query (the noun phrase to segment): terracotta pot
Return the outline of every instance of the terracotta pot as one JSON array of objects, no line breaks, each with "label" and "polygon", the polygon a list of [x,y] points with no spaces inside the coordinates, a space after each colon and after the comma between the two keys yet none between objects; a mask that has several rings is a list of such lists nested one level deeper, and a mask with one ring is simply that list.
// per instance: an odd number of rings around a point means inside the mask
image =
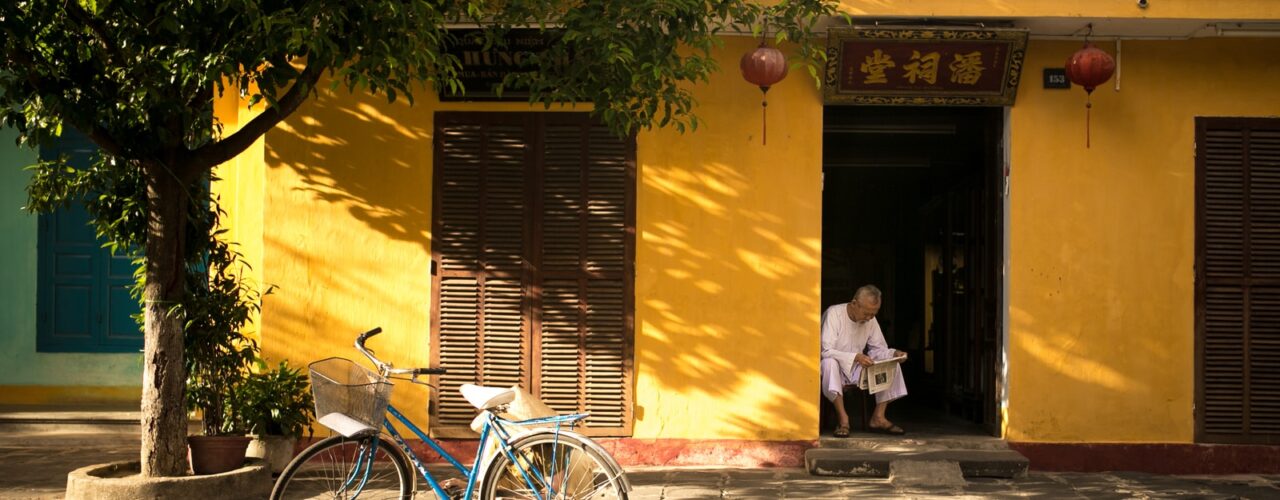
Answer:
[{"label": "terracotta pot", "polygon": [[245,463],[245,452],[251,438],[243,436],[189,436],[188,441],[191,454],[190,459],[193,473],[197,475],[215,474],[238,469]]},{"label": "terracotta pot", "polygon": [[249,458],[261,458],[270,465],[273,474],[280,474],[294,456],[295,447],[298,438],[275,435],[267,435],[265,436],[253,436],[246,453]]}]

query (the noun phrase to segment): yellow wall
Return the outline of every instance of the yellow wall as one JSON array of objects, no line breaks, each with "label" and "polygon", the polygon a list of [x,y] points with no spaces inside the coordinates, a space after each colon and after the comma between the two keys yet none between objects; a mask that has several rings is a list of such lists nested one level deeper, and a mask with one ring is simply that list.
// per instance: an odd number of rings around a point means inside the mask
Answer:
[{"label": "yellow wall", "polygon": [[[215,170],[215,174],[220,180],[212,185],[211,189],[228,215],[223,222],[228,231],[225,236],[243,256],[245,261],[250,267],[243,270],[245,280],[258,290],[264,292],[268,289],[263,277],[263,208],[265,189],[264,181],[263,142],[261,138],[235,159],[221,165]],[[230,135],[258,114],[264,106],[257,106],[252,111],[241,106],[233,88],[229,87],[229,91],[215,99],[215,112],[222,126],[224,135]],[[245,333],[261,340],[259,328],[259,314],[252,314]]]},{"label": "yellow wall", "polygon": [[1203,0],[1151,0],[1147,9],[1138,8],[1136,0],[840,0],[841,10],[853,16],[882,17],[961,17],[974,18],[1051,17],[1186,19],[1211,18],[1229,20],[1274,20],[1276,6],[1274,0],[1218,0],[1211,2]]},{"label": "yellow wall", "polygon": [[[351,346],[356,334],[380,325],[385,333],[368,343],[385,360],[400,366],[429,366],[431,282],[429,267],[431,257],[432,149],[433,112],[451,109],[488,110],[528,110],[528,105],[499,104],[481,105],[439,104],[427,91],[418,92],[418,105],[387,104],[384,98],[324,90],[265,137],[264,201],[263,280],[279,288],[263,302],[263,354],[270,359],[289,359],[297,365],[335,355],[364,361]],[[403,383],[394,394],[393,403],[418,422],[425,423],[429,391]]]},{"label": "yellow wall", "polygon": [[[1190,442],[1193,434],[1193,117],[1280,114],[1280,96],[1270,82],[1280,81],[1280,45],[1271,40],[1125,41],[1120,93],[1107,86],[1094,93],[1093,148],[1084,149],[1084,92],[1040,89],[1041,69],[1058,66],[1080,43],[1032,41],[1017,105],[1011,109],[1010,258],[1007,439],[1019,441],[1072,442]],[[821,241],[821,101],[811,79],[795,74],[769,92],[769,145],[760,145],[759,93],[737,75],[736,60],[753,42],[731,38],[719,55],[724,70],[696,89],[703,126],[685,136],[669,130],[641,133],[638,139],[635,438],[812,439],[817,433],[817,349]],[[378,325],[388,332],[372,343],[380,353],[405,365],[428,363],[432,112],[440,110],[528,110],[521,104],[440,103],[423,91],[416,106],[325,90],[265,139],[264,160],[242,159],[242,193],[260,192],[261,202],[235,200],[249,240],[260,233],[262,279],[281,288],[266,300],[262,316],[264,354],[301,363],[327,356],[350,356],[353,334]],[[425,422],[425,390],[400,390],[395,402]]]},{"label": "yellow wall", "polygon": [[[1193,440],[1194,362],[1193,296],[1194,276],[1194,117],[1199,116],[1272,116],[1280,114],[1280,94],[1273,83],[1280,80],[1280,44],[1273,40],[1208,39],[1180,42],[1122,42],[1121,91],[1111,82],[1093,93],[1092,148],[1085,149],[1085,94],[1078,86],[1071,91],[1042,89],[1040,75],[1044,67],[1060,67],[1079,42],[1035,42],[1031,44],[1017,103],[1011,110],[1010,289],[1009,396],[1006,435],[1009,440],[1056,442],[1189,442]],[[1114,54],[1110,41],[1101,47]]]},{"label": "yellow wall", "polygon": [[[816,437],[818,296],[820,241],[820,150],[821,106],[814,80],[795,74],[771,91],[769,146],[760,145],[760,90],[741,80],[736,67],[738,57],[754,45],[749,39],[732,39],[722,53],[724,71],[696,90],[702,127],[684,137],[673,131],[642,133],[638,140],[638,218],[636,296],[636,438],[677,437],[792,439]],[[430,92],[419,91],[417,105],[388,104],[381,98],[324,90],[266,136],[263,150],[244,154],[219,188],[234,209],[230,225],[266,283],[280,287],[263,302],[263,355],[300,364],[328,356],[352,357],[351,341],[356,333],[380,325],[387,332],[370,343],[381,355],[403,366],[429,364],[432,145],[433,111],[528,111],[527,104],[439,103]],[[401,387],[393,402],[424,423],[427,391]],[[248,117],[246,112],[224,102],[223,116]]]},{"label": "yellow wall", "polygon": [[636,296],[636,364],[638,372],[635,436],[641,438],[813,439],[817,437],[819,298],[821,239],[821,100],[813,80],[803,73],[793,74],[769,91],[768,145],[761,145],[760,90],[743,81],[736,67],[737,58],[753,46],[751,39],[730,39],[719,57],[723,70],[696,91],[703,125],[694,133],[681,135],[671,130],[642,135],[637,142],[640,170]]}]

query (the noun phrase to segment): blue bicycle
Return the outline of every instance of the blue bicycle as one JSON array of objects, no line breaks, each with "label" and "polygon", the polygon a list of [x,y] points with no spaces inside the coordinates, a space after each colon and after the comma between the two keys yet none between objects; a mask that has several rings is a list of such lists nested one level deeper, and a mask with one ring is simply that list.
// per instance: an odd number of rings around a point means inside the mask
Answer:
[{"label": "blue bicycle", "polygon": [[[475,462],[467,468],[388,403],[394,379],[425,385],[420,376],[445,374],[441,368],[397,368],[378,359],[364,344],[367,339],[382,332],[379,327],[358,336],[354,346],[377,366],[376,373],[344,358],[328,358],[309,365],[318,422],[338,433],[309,446],[286,467],[274,485],[271,499],[322,498],[413,498],[416,483],[410,463],[440,499],[522,499],[545,500],[576,499],[626,499],[631,487],[622,469],[604,449],[587,437],[567,429],[589,416],[583,413],[515,421],[500,417],[517,395],[510,389],[465,385],[460,389],[466,399],[481,411],[480,437]],[[430,473],[391,422],[388,414],[403,424],[465,477],[465,487],[447,488]]]}]

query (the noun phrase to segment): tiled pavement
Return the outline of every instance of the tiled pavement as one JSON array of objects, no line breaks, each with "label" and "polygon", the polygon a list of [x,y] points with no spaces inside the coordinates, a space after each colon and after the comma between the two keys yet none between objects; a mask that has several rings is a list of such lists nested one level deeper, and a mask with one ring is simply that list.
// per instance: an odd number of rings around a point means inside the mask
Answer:
[{"label": "tiled pavement", "polygon": [[[1068,498],[1089,499],[1132,498],[1280,498],[1280,476],[1167,476],[1133,473],[1110,473],[1090,474],[1033,472],[1023,479],[970,479],[963,486],[941,487],[923,487],[895,484],[889,480],[812,477],[800,468],[758,469],[631,468],[627,471],[634,487],[630,497],[635,500],[723,498],[733,499],[817,498]],[[23,435],[10,433],[0,436],[0,498],[61,499],[67,472],[84,465],[137,458],[137,435]]]},{"label": "tiled pavement", "polygon": [[631,498],[637,500],[704,498],[749,499],[795,498],[1064,498],[1075,499],[1180,498],[1280,498],[1280,476],[1210,476],[1206,477],[1166,476],[1132,473],[1113,473],[1091,474],[1034,472],[1021,479],[971,479],[961,487],[923,487],[893,484],[888,479],[844,479],[811,476],[801,469],[724,469],[642,468],[628,471],[634,486]]}]

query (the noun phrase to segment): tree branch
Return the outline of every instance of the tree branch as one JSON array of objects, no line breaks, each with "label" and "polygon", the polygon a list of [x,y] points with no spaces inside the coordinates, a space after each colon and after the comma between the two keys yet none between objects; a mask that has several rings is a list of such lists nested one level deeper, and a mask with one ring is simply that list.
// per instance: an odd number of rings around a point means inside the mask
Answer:
[{"label": "tree branch", "polygon": [[75,1],[67,1],[65,5],[70,18],[73,19],[89,29],[102,44],[110,58],[114,58],[116,64],[123,66],[127,64],[124,56],[120,51],[118,46],[107,34],[105,26],[86,11]]},{"label": "tree branch", "polygon": [[275,105],[264,111],[229,137],[219,141],[205,145],[193,151],[191,155],[191,166],[196,169],[210,169],[235,157],[268,131],[296,110],[307,98],[322,74],[325,66],[317,60],[309,60],[308,64],[285,95],[277,101]]},{"label": "tree branch", "polygon": [[[48,99],[59,94],[48,87],[48,83],[35,72],[29,70],[22,73],[25,79],[42,99],[52,100],[54,105],[58,108],[65,121],[69,121],[76,129],[89,136],[98,146],[111,155],[125,157],[125,150],[106,130],[91,121],[84,118],[76,111],[76,106],[69,106],[60,99]],[[9,54],[18,64],[14,68],[34,68],[38,67],[28,53],[16,48]]]}]

